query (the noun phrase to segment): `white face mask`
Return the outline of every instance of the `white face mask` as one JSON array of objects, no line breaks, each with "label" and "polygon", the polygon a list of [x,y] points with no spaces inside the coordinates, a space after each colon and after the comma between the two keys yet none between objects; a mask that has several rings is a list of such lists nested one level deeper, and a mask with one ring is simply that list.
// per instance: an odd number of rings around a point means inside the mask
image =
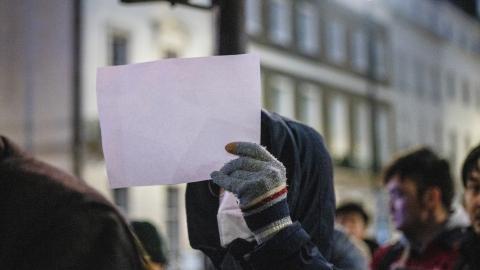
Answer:
[{"label": "white face mask", "polygon": [[254,239],[254,236],[246,224],[242,214],[241,210],[238,205],[236,196],[230,192],[226,191],[220,191],[220,203],[217,215],[217,219],[219,231],[220,241],[222,247],[227,247],[234,239],[241,238],[250,241]]}]

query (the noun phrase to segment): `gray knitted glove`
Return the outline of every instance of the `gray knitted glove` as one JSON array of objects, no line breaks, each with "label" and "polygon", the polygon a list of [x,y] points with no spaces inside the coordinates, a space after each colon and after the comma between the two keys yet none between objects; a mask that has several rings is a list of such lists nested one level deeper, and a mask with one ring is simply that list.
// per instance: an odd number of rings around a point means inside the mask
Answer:
[{"label": "gray knitted glove", "polygon": [[277,160],[264,148],[258,144],[245,142],[236,142],[228,144],[225,148],[228,152],[239,156],[239,158],[233,160],[224,165],[220,171],[216,171],[211,174],[212,180],[218,185],[235,194],[240,202],[240,206],[246,222],[251,231],[253,232],[258,243],[262,243],[282,229],[292,223],[289,214],[288,205],[286,199],[287,194],[286,179],[286,170],[282,163]]}]

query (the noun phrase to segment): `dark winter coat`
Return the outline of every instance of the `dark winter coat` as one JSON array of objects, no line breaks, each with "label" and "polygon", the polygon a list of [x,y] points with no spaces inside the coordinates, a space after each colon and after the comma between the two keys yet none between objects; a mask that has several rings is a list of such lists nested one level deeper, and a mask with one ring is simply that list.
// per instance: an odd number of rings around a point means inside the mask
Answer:
[{"label": "dark winter coat", "polygon": [[473,270],[480,269],[480,236],[474,232],[472,228],[469,228],[465,234],[460,248],[460,256],[457,263],[456,270]]},{"label": "dark winter coat", "polygon": [[287,183],[289,187],[287,199],[292,219],[298,222],[280,232],[260,247],[237,238],[227,249],[220,247],[218,228],[216,216],[219,204],[218,195],[218,187],[208,181],[187,184],[186,205],[189,236],[191,246],[204,252],[218,269],[287,269],[291,270],[300,269],[332,269],[326,260],[330,257],[333,232],[333,226],[335,203],[332,174],[332,163],[321,136],[311,128],[273,113],[262,111],[261,120],[261,144],[278,159],[284,164],[287,170]]},{"label": "dark winter coat", "polygon": [[33,158],[22,152],[5,137],[0,137],[0,269],[10,270],[53,269],[105,270],[109,269],[130,270],[144,269],[143,262],[137,244],[125,221],[112,204],[78,179]]}]

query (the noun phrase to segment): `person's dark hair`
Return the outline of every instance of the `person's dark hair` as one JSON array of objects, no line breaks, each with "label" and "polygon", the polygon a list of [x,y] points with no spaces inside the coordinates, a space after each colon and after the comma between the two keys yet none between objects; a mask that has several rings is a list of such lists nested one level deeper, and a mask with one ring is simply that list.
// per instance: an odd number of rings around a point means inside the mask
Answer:
[{"label": "person's dark hair", "polygon": [[468,174],[472,172],[475,169],[480,170],[478,163],[478,161],[480,158],[480,145],[479,145],[472,149],[465,160],[463,164],[461,173],[463,185],[465,187],[467,183],[468,178]]},{"label": "person's dark hair", "polygon": [[164,241],[154,225],[149,222],[145,221],[132,221],[131,224],[133,230],[148,254],[154,262],[159,263],[164,265],[168,264],[168,260],[166,254]]},{"label": "person's dark hair", "polygon": [[342,203],[336,210],[335,213],[336,216],[342,215],[355,214],[359,214],[362,218],[366,226],[369,222],[369,216],[360,204],[353,202]]},{"label": "person's dark hair", "polygon": [[385,170],[383,176],[383,180],[384,184],[388,184],[392,177],[398,175],[401,180],[408,178],[416,183],[419,198],[421,198],[427,189],[431,187],[437,187],[441,190],[442,204],[448,211],[450,209],[454,194],[454,185],[449,166],[447,161],[438,157],[433,151],[428,148],[420,148],[420,149],[409,152],[394,160]]}]

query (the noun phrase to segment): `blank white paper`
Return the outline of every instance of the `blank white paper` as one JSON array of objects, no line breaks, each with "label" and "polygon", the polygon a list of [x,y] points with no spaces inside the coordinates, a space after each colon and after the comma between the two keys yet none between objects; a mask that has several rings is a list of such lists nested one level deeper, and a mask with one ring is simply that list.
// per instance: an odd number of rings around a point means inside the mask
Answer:
[{"label": "blank white paper", "polygon": [[97,96],[103,148],[111,188],[151,185],[184,183],[210,179],[210,173],[221,168],[223,164],[236,157],[224,151],[224,147],[228,142],[241,141],[260,142],[260,67],[258,55],[219,56],[185,59],[169,59],[137,64],[100,68],[97,73]]}]

